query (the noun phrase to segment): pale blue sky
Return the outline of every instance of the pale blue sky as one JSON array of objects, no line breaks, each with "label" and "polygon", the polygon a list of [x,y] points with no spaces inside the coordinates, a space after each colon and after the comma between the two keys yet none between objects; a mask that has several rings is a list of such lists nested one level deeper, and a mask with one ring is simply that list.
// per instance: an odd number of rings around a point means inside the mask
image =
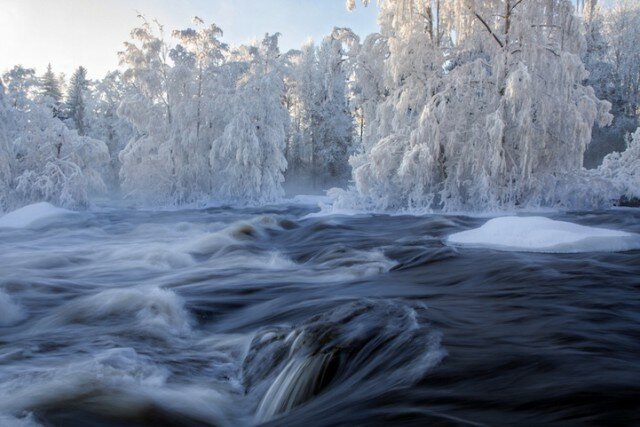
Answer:
[{"label": "pale blue sky", "polygon": [[362,36],[377,30],[375,7],[361,8],[349,13],[345,7],[345,0],[0,0],[0,73],[16,64],[36,68],[40,74],[50,61],[55,71],[69,73],[80,64],[88,68],[91,77],[100,77],[107,71],[117,67],[117,51],[121,49],[123,41],[128,40],[130,30],[137,24],[136,9],[150,17],[156,17],[168,31],[189,26],[192,17],[196,15],[204,19],[207,23],[216,22],[225,32],[224,39],[227,43],[238,44],[262,37],[266,32],[282,32],[281,45],[284,50],[301,46],[309,37],[319,40],[335,26],[349,26]]}]

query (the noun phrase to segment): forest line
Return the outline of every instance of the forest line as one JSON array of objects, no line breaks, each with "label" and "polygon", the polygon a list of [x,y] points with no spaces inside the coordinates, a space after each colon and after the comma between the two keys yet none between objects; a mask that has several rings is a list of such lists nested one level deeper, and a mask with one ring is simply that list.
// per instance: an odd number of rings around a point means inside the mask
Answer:
[{"label": "forest line", "polygon": [[[329,191],[337,207],[379,211],[418,210],[478,211],[538,207],[585,208],[601,207],[640,197],[640,132],[623,142],[625,133],[636,128],[640,104],[640,4],[622,0],[609,8],[599,7],[596,1],[458,0],[388,0],[380,4],[380,31],[362,40],[348,28],[337,28],[317,45],[307,43],[299,50],[280,52],[277,32],[249,45],[228,46],[221,28],[195,17],[192,28],[169,32],[158,22],[143,17],[120,53],[121,69],[91,82],[82,66],[66,82],[50,68],[42,75],[19,65],[4,74],[0,98],[0,210],[42,200],[69,207],[85,207],[96,194],[112,193],[155,206],[173,206],[212,201],[258,205],[278,201],[288,191]],[[607,139],[596,169],[585,169],[584,158],[594,133]]]}]

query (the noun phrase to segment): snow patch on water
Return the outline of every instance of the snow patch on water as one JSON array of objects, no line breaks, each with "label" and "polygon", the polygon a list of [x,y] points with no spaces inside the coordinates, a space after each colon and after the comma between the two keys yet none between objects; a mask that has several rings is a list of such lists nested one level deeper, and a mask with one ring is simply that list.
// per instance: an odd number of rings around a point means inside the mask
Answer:
[{"label": "snow patch on water", "polygon": [[12,326],[25,319],[26,315],[22,307],[13,301],[13,299],[7,294],[0,289],[0,327],[5,327]]},{"label": "snow patch on water", "polygon": [[452,234],[446,241],[449,245],[480,248],[482,247],[506,251],[557,253],[610,252],[616,252],[640,249],[640,235],[622,231],[584,226],[572,223],[552,220],[544,217],[503,217],[490,220],[479,228]]},{"label": "snow patch on water", "polygon": [[32,227],[45,224],[62,216],[74,213],[73,211],[56,207],[46,202],[42,202],[29,205],[16,210],[0,217],[0,228],[11,228],[15,229]]}]

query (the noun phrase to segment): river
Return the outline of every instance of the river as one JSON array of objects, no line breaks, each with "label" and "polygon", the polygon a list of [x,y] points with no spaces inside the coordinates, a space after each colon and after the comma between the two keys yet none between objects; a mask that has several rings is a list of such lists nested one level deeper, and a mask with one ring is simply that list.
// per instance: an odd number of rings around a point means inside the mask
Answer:
[{"label": "river", "polygon": [[[120,205],[74,214],[35,228],[0,230],[0,424],[10,426],[230,426],[254,424],[320,426],[351,425],[632,425],[640,420],[640,251],[570,254],[525,253],[448,247],[443,241],[450,234],[482,225],[487,219],[453,215],[395,216],[376,215],[316,216],[314,206],[285,204],[256,209],[218,208],[147,212]],[[548,214],[552,219],[640,233],[640,210]]]}]

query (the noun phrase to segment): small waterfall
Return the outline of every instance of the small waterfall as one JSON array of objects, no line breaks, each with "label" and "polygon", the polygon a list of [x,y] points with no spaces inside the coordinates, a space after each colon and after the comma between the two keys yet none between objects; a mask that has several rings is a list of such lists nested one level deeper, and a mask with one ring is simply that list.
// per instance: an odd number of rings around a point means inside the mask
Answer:
[{"label": "small waterfall", "polygon": [[409,386],[424,376],[426,371],[437,364],[445,354],[441,349],[439,335],[428,331],[428,327],[419,323],[416,310],[402,301],[361,299],[342,303],[330,311],[311,317],[296,327],[269,328],[255,335],[243,367],[243,379],[247,392],[256,396],[257,408],[253,419],[258,423],[267,422],[293,411],[305,411],[302,407],[326,408],[337,402],[342,405],[347,404],[357,390],[357,399],[367,400],[380,392]]},{"label": "small waterfall", "polygon": [[297,357],[289,361],[277,377],[262,399],[256,413],[256,421],[266,421],[281,413],[287,412],[291,409],[304,403],[319,394],[330,383],[334,376],[337,368],[336,363],[337,359],[333,353],[326,353],[303,357]]}]

